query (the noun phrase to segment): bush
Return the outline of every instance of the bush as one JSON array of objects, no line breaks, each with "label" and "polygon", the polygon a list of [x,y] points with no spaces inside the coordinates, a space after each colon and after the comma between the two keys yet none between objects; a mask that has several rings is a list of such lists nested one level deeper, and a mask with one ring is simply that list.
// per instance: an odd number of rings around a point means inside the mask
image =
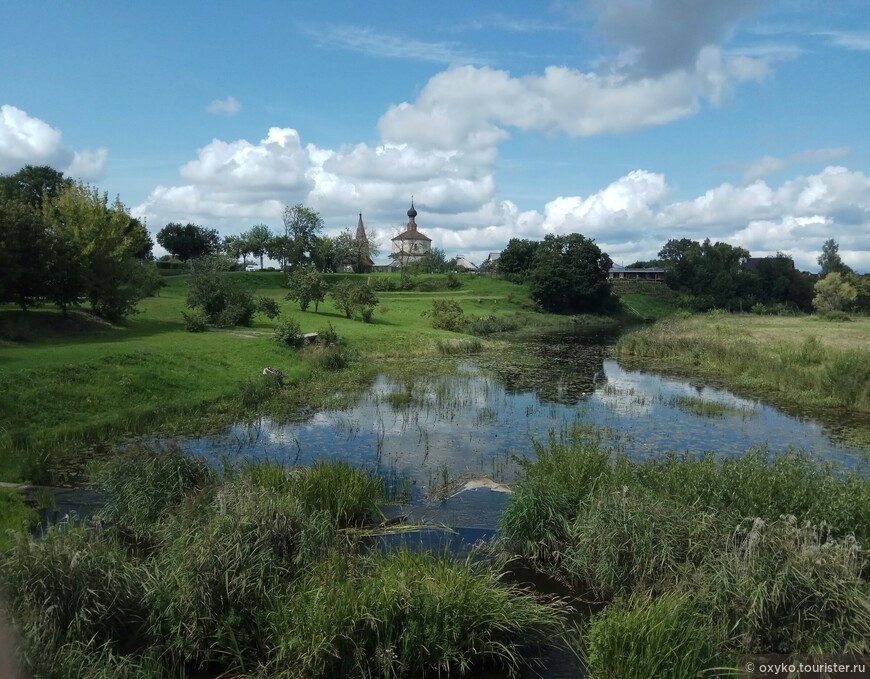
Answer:
[{"label": "bush", "polygon": [[461,287],[461,281],[458,275],[454,272],[449,272],[446,277],[446,285],[448,289],[457,289]]},{"label": "bush", "polygon": [[431,313],[431,324],[433,328],[439,329],[443,329],[455,332],[461,331],[465,323],[464,311],[456,301],[447,299],[434,299]]},{"label": "bush", "polygon": [[189,308],[201,310],[211,324],[221,327],[230,327],[238,325],[250,326],[255,310],[255,305],[252,293],[241,280],[228,276],[224,268],[224,262],[218,258],[210,258],[196,263],[187,296],[187,304]]},{"label": "bush", "polygon": [[208,317],[200,310],[195,310],[191,313],[182,312],[185,324],[185,329],[189,332],[205,332],[208,328]]},{"label": "bush", "polygon": [[276,328],[274,334],[274,339],[279,345],[292,347],[297,349],[301,347],[304,341],[299,323],[295,320],[291,318],[286,318]]},{"label": "bush", "polygon": [[256,311],[262,314],[269,319],[274,319],[280,315],[280,310],[277,301],[273,298],[265,296],[261,296],[257,299],[256,306]]},{"label": "bush", "polygon": [[366,284],[357,284],[350,281],[342,281],[334,286],[330,294],[337,308],[343,311],[348,320],[358,314],[365,323],[371,320],[371,307],[377,306],[378,299],[371,287]]}]

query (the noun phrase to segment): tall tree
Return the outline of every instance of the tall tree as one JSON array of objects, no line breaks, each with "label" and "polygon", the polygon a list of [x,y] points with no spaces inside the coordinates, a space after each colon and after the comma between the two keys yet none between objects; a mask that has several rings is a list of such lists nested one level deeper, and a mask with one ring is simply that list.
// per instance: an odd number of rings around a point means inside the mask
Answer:
[{"label": "tall tree", "polygon": [[532,297],[544,310],[560,313],[602,312],[612,301],[612,297],[608,274],[612,264],[611,258],[592,241],[578,233],[560,236],[547,235],[536,249],[532,265],[527,274]]},{"label": "tall tree", "polygon": [[242,236],[248,245],[248,249],[255,257],[259,257],[260,261],[260,269],[263,270],[263,258],[269,248],[269,244],[272,239],[273,235],[267,226],[262,224],[259,224],[254,226]]},{"label": "tall tree", "polygon": [[514,238],[510,240],[507,246],[501,253],[498,260],[498,273],[520,279],[524,279],[529,271],[532,267],[535,254],[540,244],[540,242]]},{"label": "tall tree", "polygon": [[292,267],[302,266],[308,259],[315,242],[315,238],[323,228],[323,221],[318,212],[299,204],[288,206],[284,209],[283,219],[285,227],[285,235],[291,243],[290,251],[288,255],[288,264]]},{"label": "tall tree", "polygon": [[177,223],[169,223],[158,232],[156,240],[163,248],[182,261],[217,254],[220,249],[220,240],[216,229],[207,229],[201,226],[188,223],[184,225]]},{"label": "tall tree", "polygon": [[69,256],[74,256],[81,264],[81,270],[72,277],[84,281],[84,292],[95,312],[110,319],[119,319],[133,312],[136,304],[143,295],[144,264],[137,259],[143,244],[140,231],[131,228],[131,217],[118,197],[111,205],[107,195],[80,183],[74,183],[61,191],[50,204],[43,204],[43,217],[61,241]]},{"label": "tall tree", "polygon": [[823,245],[821,253],[817,260],[821,268],[820,275],[823,278],[831,273],[847,274],[852,272],[851,268],[843,262],[839,254],[839,246],[835,239],[827,239]]},{"label": "tall tree", "polygon": [[0,301],[16,303],[23,310],[38,303],[40,298],[48,296],[52,266],[52,255],[51,234],[40,212],[30,205],[20,200],[0,200]]},{"label": "tall tree", "polygon": [[38,209],[42,209],[43,195],[47,196],[49,200],[53,200],[65,188],[72,184],[71,180],[65,178],[62,173],[49,166],[35,166],[27,165],[15,174],[0,177],[0,199],[13,200],[21,200]]},{"label": "tall tree", "polygon": [[269,258],[278,261],[281,266],[281,271],[285,270],[291,242],[287,236],[282,234],[276,234],[271,238],[267,244],[266,253]]}]

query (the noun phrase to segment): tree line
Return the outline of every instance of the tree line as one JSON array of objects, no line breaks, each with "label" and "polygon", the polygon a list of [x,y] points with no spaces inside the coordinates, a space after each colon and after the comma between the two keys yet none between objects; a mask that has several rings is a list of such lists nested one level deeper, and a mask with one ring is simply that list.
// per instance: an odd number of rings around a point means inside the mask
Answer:
[{"label": "tree line", "polygon": [[684,238],[669,240],[658,253],[658,259],[644,262],[635,262],[631,266],[659,266],[665,268],[665,280],[668,286],[681,293],[683,305],[698,311],[719,308],[734,311],[754,311],[762,313],[778,310],[803,311],[870,311],[870,281],[858,275],[842,261],[835,239],[826,240],[817,261],[821,272],[817,275],[798,270],[790,256],[780,252],[773,256],[752,259],[748,250],[722,242],[712,243],[709,238],[702,242]]},{"label": "tree line", "polygon": [[323,221],[318,212],[300,204],[285,207],[283,215],[284,228],[282,232],[274,233],[265,224],[256,224],[246,232],[221,238],[216,230],[193,224],[169,223],[156,234],[156,241],[173,257],[182,261],[223,254],[245,265],[249,255],[263,267],[265,257],[277,261],[283,271],[310,267],[329,274],[349,266],[354,272],[362,272],[368,259],[379,255],[379,245],[375,232],[369,231],[365,240],[357,240],[349,228],[334,237],[322,235]]},{"label": "tree line", "polygon": [[107,194],[80,182],[72,180],[48,166],[27,166],[15,174],[0,176],[0,302],[16,304],[23,310],[45,303],[55,304],[65,313],[71,307],[87,302],[98,315],[114,320],[122,318],[133,312],[139,299],[156,292],[161,282],[157,271],[146,263],[151,259],[152,241],[144,224],[130,214],[119,198],[110,201]]}]

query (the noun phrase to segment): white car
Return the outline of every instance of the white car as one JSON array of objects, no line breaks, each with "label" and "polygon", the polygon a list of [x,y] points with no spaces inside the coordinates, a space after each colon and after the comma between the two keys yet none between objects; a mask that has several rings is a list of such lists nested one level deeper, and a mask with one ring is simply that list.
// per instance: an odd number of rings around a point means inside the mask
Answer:
[{"label": "white car", "polygon": [[245,267],[245,271],[248,272],[253,272],[257,270],[257,267],[254,265],[248,265]]}]

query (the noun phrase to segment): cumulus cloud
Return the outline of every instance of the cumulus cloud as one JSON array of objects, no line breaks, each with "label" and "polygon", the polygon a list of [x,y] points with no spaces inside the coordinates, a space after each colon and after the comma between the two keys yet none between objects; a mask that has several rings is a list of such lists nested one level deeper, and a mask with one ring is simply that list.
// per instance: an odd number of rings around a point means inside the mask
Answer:
[{"label": "cumulus cloud", "polygon": [[380,120],[379,127],[383,140],[392,144],[414,143],[425,148],[446,150],[459,148],[478,149],[494,146],[509,136],[507,128],[582,136],[627,132],[672,122],[696,113],[703,99],[717,105],[739,82],[762,79],[767,73],[766,61],[743,56],[725,56],[718,47],[709,46],[701,49],[691,69],[674,71],[659,77],[630,78],[620,75],[599,75],[551,65],[539,76],[513,77],[506,71],[466,66],[452,68],[432,77],[413,104],[405,102],[391,107]]},{"label": "cumulus cloud", "polygon": [[233,96],[229,96],[224,100],[219,99],[213,100],[206,108],[207,112],[218,115],[233,116],[240,112],[242,107],[240,102]]},{"label": "cumulus cloud", "polygon": [[590,6],[597,18],[597,25],[602,34],[622,50],[620,61],[627,70],[647,76],[654,76],[691,67],[697,60],[702,50],[708,46],[721,44],[739,21],[762,6],[766,0],[735,0],[707,3],[690,0],[592,0]]},{"label": "cumulus cloud", "polygon": [[811,164],[823,164],[847,158],[851,155],[851,150],[847,147],[835,147],[809,150],[783,158],[771,156],[766,156],[748,163],[744,171],[744,182],[750,183],[768,176],[776,174],[795,166]]},{"label": "cumulus cloud", "polygon": [[49,165],[73,177],[89,181],[101,178],[108,155],[108,149],[102,148],[92,151],[87,150],[76,151],[63,143],[61,131],[52,127],[41,119],[29,116],[26,112],[11,105],[2,105],[0,109],[0,173],[14,173],[26,165]]}]

